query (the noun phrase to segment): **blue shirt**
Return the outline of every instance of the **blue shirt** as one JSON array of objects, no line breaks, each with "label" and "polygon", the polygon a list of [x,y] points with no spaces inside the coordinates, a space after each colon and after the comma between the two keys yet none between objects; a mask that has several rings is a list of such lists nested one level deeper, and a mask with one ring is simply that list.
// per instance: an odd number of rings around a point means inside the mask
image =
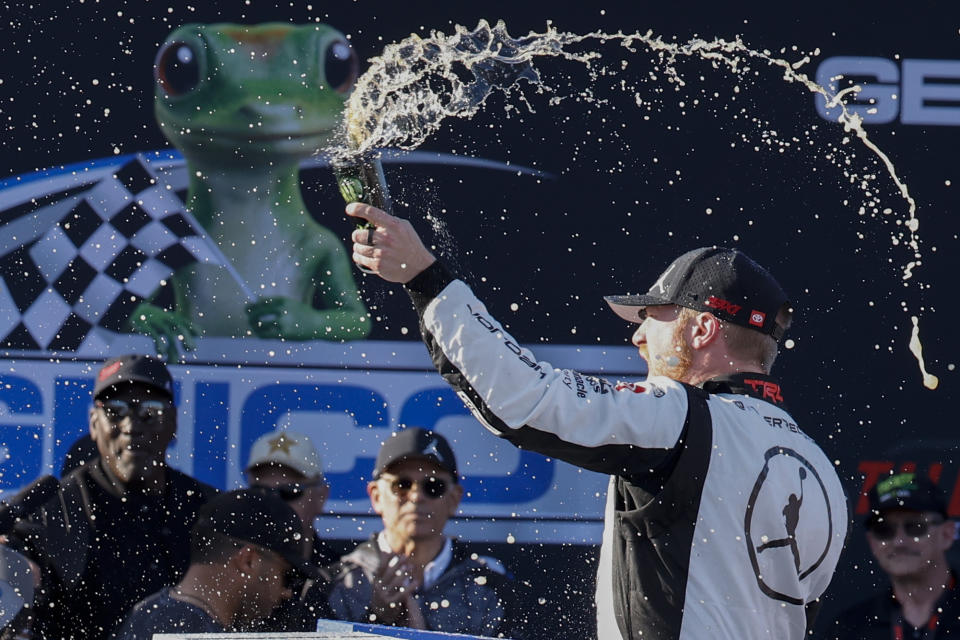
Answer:
[{"label": "blue shirt", "polygon": [[151,640],[154,633],[218,633],[230,631],[213,618],[200,606],[171,597],[171,589],[163,589],[136,604],[116,633],[115,640]]}]

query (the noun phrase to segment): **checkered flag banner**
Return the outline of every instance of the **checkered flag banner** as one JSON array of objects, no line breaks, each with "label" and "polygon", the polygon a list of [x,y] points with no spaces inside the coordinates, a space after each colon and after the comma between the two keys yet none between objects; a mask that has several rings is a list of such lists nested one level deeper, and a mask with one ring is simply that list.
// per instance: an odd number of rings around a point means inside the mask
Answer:
[{"label": "checkered flag banner", "polygon": [[164,178],[152,171],[144,158],[139,155],[114,173],[91,186],[68,212],[41,235],[0,256],[0,324],[1,345],[9,350],[82,351],[108,346],[111,332],[122,332],[137,305],[153,294],[162,282],[180,268],[196,262],[225,265],[226,260],[184,208],[184,204]]}]

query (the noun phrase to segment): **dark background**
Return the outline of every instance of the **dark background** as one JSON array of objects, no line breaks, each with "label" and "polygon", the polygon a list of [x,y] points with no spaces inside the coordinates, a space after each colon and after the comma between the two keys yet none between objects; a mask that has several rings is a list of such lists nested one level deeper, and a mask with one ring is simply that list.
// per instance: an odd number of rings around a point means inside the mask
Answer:
[{"label": "dark background", "polygon": [[[608,311],[598,294],[644,290],[677,253],[706,244],[736,245],[772,270],[795,299],[798,317],[790,336],[796,343],[777,362],[792,413],[838,463],[856,511],[865,461],[886,461],[892,466],[941,464],[940,483],[952,495],[958,480],[954,406],[958,336],[953,323],[960,310],[954,275],[958,266],[956,208],[958,127],[891,124],[868,127],[871,138],[891,157],[918,204],[923,264],[905,285],[899,274],[911,253],[889,239],[907,208],[878,163],[856,141],[843,146],[843,129],[817,117],[812,96],[760,62],[749,63],[757,73],[736,77],[695,59],[676,63],[688,86],[678,91],[654,68],[650,55],[592,42],[612,69],[628,59],[627,71],[593,81],[579,64],[550,60],[538,64],[545,81],[561,95],[576,96],[588,86],[608,102],[598,105],[571,98],[554,108],[528,88],[534,111],[505,116],[503,97],[495,96],[472,121],[450,122],[423,148],[443,152],[457,152],[534,167],[556,176],[545,180],[488,170],[406,164],[387,168],[397,206],[471,283],[496,316],[532,348],[537,342],[626,345],[632,329]],[[317,18],[346,32],[363,61],[406,35],[503,18],[514,35],[544,30],[548,19],[563,31],[652,31],[668,40],[741,36],[748,45],[794,61],[819,48],[820,56],[803,69],[813,77],[819,59],[839,55],[944,59],[957,58],[960,7],[937,2],[768,3],[640,3],[604,9],[596,3],[534,3],[230,2],[87,2],[58,7],[4,2],[0,43],[0,179],[54,166],[169,146],[153,120],[152,58],[170,30],[186,22],[311,22]],[[536,620],[552,638],[589,636],[593,548],[492,547],[547,596]],[[822,616],[827,618],[878,580],[857,525]],[[362,283],[378,321],[372,338],[413,339],[415,319],[404,297],[369,278]],[[350,229],[329,176],[317,170],[303,186],[316,217],[346,238]],[[847,181],[830,152],[841,145],[853,171],[881,174],[873,184],[891,215],[857,215],[863,192]],[[919,315],[927,363],[942,383],[937,391],[924,390],[916,362],[907,350],[911,315]],[[764,143],[767,130],[802,141],[780,152]],[[636,107],[632,94],[609,89],[621,79],[635,85],[652,110]],[[439,215],[450,235],[437,235],[423,218],[427,210]]]}]

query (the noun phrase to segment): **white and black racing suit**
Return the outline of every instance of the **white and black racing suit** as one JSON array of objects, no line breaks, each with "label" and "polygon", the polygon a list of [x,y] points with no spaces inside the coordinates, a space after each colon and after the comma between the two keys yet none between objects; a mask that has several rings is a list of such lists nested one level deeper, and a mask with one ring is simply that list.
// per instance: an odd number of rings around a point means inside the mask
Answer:
[{"label": "white and black racing suit", "polygon": [[845,495],[832,463],[783,408],[780,387],[766,375],[748,374],[713,380],[697,388],[663,377],[652,377],[641,383],[617,384],[538,361],[502,329],[468,287],[437,261],[405,286],[420,315],[422,333],[436,367],[479,420],[494,433],[521,447],[611,476],[596,593],[599,639],[801,639],[811,624],[817,601],[829,585],[847,534],[849,518]]}]

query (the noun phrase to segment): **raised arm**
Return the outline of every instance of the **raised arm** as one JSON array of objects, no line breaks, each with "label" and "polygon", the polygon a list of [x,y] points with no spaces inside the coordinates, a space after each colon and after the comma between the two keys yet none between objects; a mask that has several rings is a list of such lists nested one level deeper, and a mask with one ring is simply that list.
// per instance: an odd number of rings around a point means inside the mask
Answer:
[{"label": "raised arm", "polygon": [[517,445],[600,472],[626,475],[649,473],[670,458],[682,435],[687,410],[687,388],[665,377],[644,384],[618,385],[568,369],[557,369],[521,346],[488,312],[466,284],[456,278],[427,250],[410,223],[367,205],[350,204],[347,214],[364,218],[377,226],[374,230],[360,229],[353,232],[353,260],[391,282],[403,282],[419,314],[422,335],[437,369],[475,415],[489,430]]}]

